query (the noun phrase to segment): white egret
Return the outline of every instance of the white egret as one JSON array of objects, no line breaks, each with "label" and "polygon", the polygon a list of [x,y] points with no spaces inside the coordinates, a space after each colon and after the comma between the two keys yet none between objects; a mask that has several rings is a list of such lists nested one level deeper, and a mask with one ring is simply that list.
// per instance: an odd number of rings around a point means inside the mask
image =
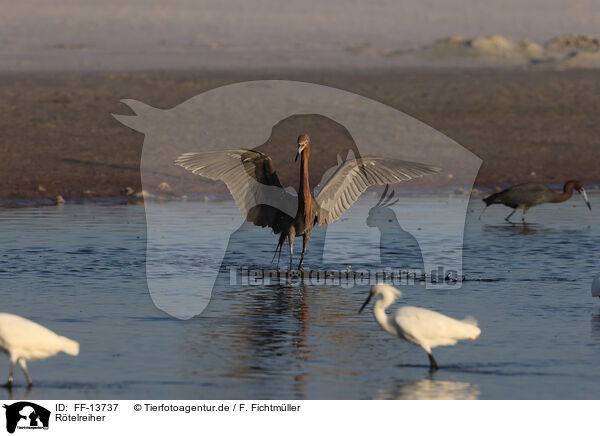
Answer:
[{"label": "white egret", "polygon": [[594,279],[592,283],[591,293],[593,297],[600,297],[600,276]]},{"label": "white egret", "polygon": [[481,332],[477,325],[477,321],[473,317],[468,317],[463,320],[457,320],[427,309],[417,307],[405,306],[400,308],[392,315],[387,315],[384,310],[393,303],[395,299],[402,296],[401,292],[392,286],[384,283],[380,283],[371,287],[368,297],[360,309],[359,313],[364,309],[371,299],[382,296],[374,305],[374,317],[384,330],[391,334],[421,347],[428,353],[431,371],[440,369],[432,354],[431,349],[438,346],[447,346],[454,345],[460,340],[474,340],[478,338]]},{"label": "white egret", "polygon": [[16,315],[7,313],[0,313],[0,348],[8,355],[11,362],[8,381],[5,386],[9,387],[13,384],[15,363],[19,363],[27,379],[29,387],[32,385],[32,380],[27,369],[26,360],[35,360],[50,357],[62,352],[75,356],[79,354],[79,343],[65,337],[56,334],[50,330],[34,322]]}]

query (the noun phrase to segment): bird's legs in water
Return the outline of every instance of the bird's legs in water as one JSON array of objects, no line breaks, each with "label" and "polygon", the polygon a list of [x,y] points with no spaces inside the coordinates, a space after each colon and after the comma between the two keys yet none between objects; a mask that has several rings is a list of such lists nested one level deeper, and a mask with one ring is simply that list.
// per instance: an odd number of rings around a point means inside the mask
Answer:
[{"label": "bird's legs in water", "polygon": [[481,220],[481,217],[486,210],[488,206],[486,205],[479,216],[478,220]]},{"label": "bird's legs in water", "polygon": [[22,358],[21,357],[18,361],[26,377],[28,382],[28,386],[32,386],[33,383],[27,368],[25,360]]},{"label": "bird's legs in water", "polygon": [[516,214],[517,209],[514,209],[505,219],[505,221],[510,222],[510,219],[515,212]]},{"label": "bird's legs in water", "polygon": [[280,237],[273,257],[271,263],[272,264],[274,260],[276,255],[279,253],[277,265],[277,268],[279,268],[280,259],[282,247],[284,243],[286,238],[286,234],[282,233]]},{"label": "bird's legs in water", "polygon": [[14,370],[16,362],[11,359],[8,381],[3,385],[3,386],[11,389],[14,378]]},{"label": "bird's legs in water", "polygon": [[[272,260],[270,264],[272,265],[273,262],[279,251],[279,255],[281,251],[281,246],[279,242],[278,243],[274,252],[274,254]],[[278,259],[277,268],[279,264],[279,257]]]},{"label": "bird's legs in water", "polygon": [[439,367],[435,359],[431,353],[429,352],[427,352],[430,364],[430,371],[435,371],[439,369]]},{"label": "bird's legs in water", "polygon": [[288,236],[290,249],[290,260],[289,271],[292,271],[293,267],[292,261],[293,259],[293,251],[294,235],[290,232]]},{"label": "bird's legs in water", "polygon": [[510,218],[519,210],[524,208],[524,206],[522,205],[518,205],[505,219],[505,221],[510,222]]},{"label": "bird's legs in water", "polygon": [[523,209],[522,218],[522,222],[525,223],[525,217],[529,209],[529,207],[524,207]]},{"label": "bird's legs in water", "polygon": [[[282,242],[279,246],[279,252],[278,257],[277,268],[279,268],[280,258],[283,244]],[[284,239],[285,241],[285,238]]]},{"label": "bird's legs in water", "polygon": [[301,258],[299,263],[298,270],[303,270],[302,266],[303,260],[307,246],[308,245],[312,229],[306,231],[303,235],[303,247],[301,255]]}]

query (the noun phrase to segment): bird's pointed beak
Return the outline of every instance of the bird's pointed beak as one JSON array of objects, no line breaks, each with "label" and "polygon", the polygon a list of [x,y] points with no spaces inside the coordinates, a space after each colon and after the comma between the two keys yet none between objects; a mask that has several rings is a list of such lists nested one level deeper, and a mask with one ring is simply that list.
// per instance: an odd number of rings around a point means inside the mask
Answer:
[{"label": "bird's pointed beak", "polygon": [[358,313],[361,313],[366,306],[367,306],[370,301],[372,297],[372,296],[370,293],[368,297],[359,310]]},{"label": "bird's pointed beak", "polygon": [[591,209],[591,205],[590,203],[585,189],[583,187],[580,192],[586,204],[590,211],[593,209]]},{"label": "bird's pointed beak", "polygon": [[297,151],[297,155],[296,153],[295,159],[294,161],[296,162],[298,158],[304,149],[305,149],[306,145],[306,144],[302,145],[299,145]]}]

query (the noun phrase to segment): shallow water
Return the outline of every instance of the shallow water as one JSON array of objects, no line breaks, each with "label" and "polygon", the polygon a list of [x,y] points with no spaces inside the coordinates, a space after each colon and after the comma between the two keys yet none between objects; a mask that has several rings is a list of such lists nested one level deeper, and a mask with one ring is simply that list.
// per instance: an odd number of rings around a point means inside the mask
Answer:
[{"label": "shallow water", "polygon": [[[477,220],[483,202],[472,199],[465,229],[464,271],[467,281],[455,290],[427,290],[418,284],[404,288],[404,303],[426,307],[460,318],[470,314],[477,318],[483,333],[479,340],[433,350],[442,369],[429,376],[425,352],[387,334],[373,321],[371,304],[360,316],[356,313],[366,296],[368,286],[349,287],[304,284],[256,286],[244,285],[230,286],[223,276],[205,313],[186,321],[171,317],[154,306],[145,281],[146,228],[144,206],[94,204],[0,210],[0,310],[23,315],[81,343],[81,355],[76,358],[63,354],[29,365],[35,384],[28,393],[18,369],[13,398],[39,399],[120,398],[176,398],[213,399],[228,398],[358,399],[427,398],[506,399],[599,398],[600,389],[594,381],[600,368],[600,303],[589,296],[592,278],[599,274],[600,230],[598,223],[600,195],[591,195],[592,214],[578,197],[559,205],[544,205],[529,211],[530,225],[504,223],[509,209],[497,205],[487,210],[481,221]],[[162,204],[173,214],[192,215],[208,208],[215,217],[236,219],[239,213],[232,202]],[[219,251],[198,253],[166,241],[163,247],[165,258],[182,268],[206,257],[218,262],[223,255]],[[257,233],[256,250],[269,258],[277,238]],[[333,251],[344,253],[343,239],[332,237]],[[423,199],[403,198],[398,207],[406,207]],[[365,264],[378,262],[376,258],[366,257]],[[307,266],[315,264],[308,251]],[[2,390],[0,396],[8,399],[9,392]],[[8,360],[0,360],[8,373]]]}]

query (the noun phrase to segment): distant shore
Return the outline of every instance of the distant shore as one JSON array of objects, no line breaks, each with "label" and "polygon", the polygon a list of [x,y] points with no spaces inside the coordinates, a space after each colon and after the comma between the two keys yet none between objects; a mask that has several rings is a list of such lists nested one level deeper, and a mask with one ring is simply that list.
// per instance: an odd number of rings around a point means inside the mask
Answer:
[{"label": "distant shore", "polygon": [[[475,184],[488,189],[526,181],[540,181],[559,186],[566,180],[576,178],[589,185],[600,183],[600,159],[600,77],[595,70],[531,71],[512,69],[457,69],[395,70],[389,69],[368,71],[294,71],[242,72],[220,71],[97,73],[0,73],[0,107],[3,115],[0,120],[0,204],[39,203],[51,204],[59,195],[68,201],[122,201],[133,201],[142,189],[139,166],[144,136],[121,125],[110,114],[129,112],[119,101],[124,98],[136,99],[156,107],[170,108],[204,91],[230,83],[260,79],[284,79],[308,81],[351,91],[394,107],[432,126],[476,154],[484,161]],[[174,195],[224,193],[225,186],[189,175],[194,181],[194,192],[180,192],[174,187]]]}]

